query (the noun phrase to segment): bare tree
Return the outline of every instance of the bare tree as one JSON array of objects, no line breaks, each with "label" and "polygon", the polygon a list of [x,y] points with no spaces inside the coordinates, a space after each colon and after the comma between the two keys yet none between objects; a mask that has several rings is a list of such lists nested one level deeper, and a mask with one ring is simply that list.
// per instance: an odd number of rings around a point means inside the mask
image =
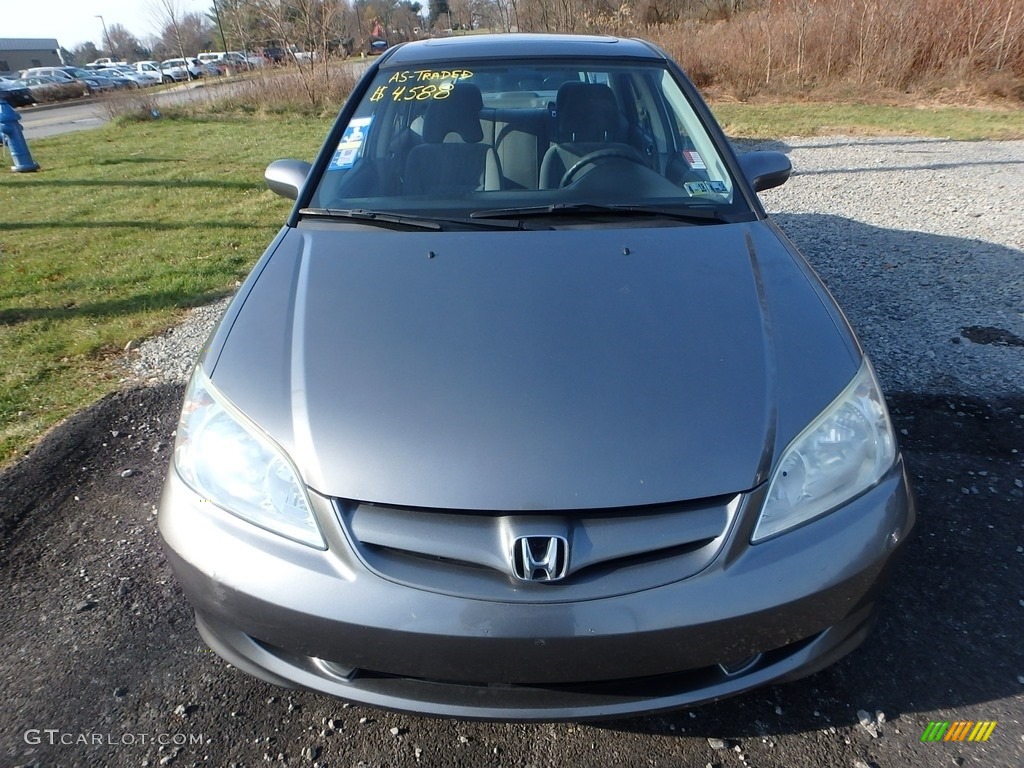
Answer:
[{"label": "bare tree", "polygon": [[491,28],[506,32],[520,31],[517,0],[493,0],[488,6],[488,19],[487,23]]},{"label": "bare tree", "polygon": [[145,57],[148,53],[148,49],[144,47],[137,37],[130,32],[121,24],[113,23],[107,31],[107,40],[112,50],[108,52],[109,56],[121,59],[132,60]]},{"label": "bare tree", "polygon": [[449,5],[451,20],[451,26],[456,29],[471,29],[474,27],[473,16],[472,0],[450,0]]},{"label": "bare tree", "polygon": [[181,0],[151,0],[151,13],[159,28],[164,31],[163,39],[166,43],[170,43],[170,49],[175,51],[182,58],[186,58],[183,35],[184,31],[182,25],[185,14],[181,4]]}]

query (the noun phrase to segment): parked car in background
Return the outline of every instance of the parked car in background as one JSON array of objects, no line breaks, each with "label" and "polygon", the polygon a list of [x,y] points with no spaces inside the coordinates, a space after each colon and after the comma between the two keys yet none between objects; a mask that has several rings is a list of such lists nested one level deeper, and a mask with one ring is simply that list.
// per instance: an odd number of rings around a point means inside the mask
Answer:
[{"label": "parked car in background", "polygon": [[17,86],[27,88],[31,93],[33,101],[38,103],[64,100],[84,96],[92,92],[91,88],[86,82],[75,79],[60,79],[52,76],[34,75],[14,81]]},{"label": "parked car in background", "polygon": [[[695,86],[659,47],[630,38],[513,34],[432,39],[394,47],[372,63],[342,108],[314,162],[280,159],[265,170],[269,188],[296,202],[286,221],[238,292],[201,354],[186,393],[157,520],[167,558],[192,606],[202,638],[231,665],[272,683],[433,716],[542,721],[624,717],[694,705],[815,673],[856,649],[870,634],[883,586],[915,526],[915,507],[892,421],[870,361],[831,294],[765,210],[756,194],[787,182],[792,164],[780,151],[736,153]],[[876,647],[851,663],[869,677],[882,660]]]},{"label": "parked car in background", "polygon": [[134,82],[140,87],[147,87],[162,83],[162,77],[159,73],[138,71],[134,69],[129,65],[114,66],[106,67],[103,69],[114,72],[119,76],[127,78]]},{"label": "parked car in background", "polygon": [[289,50],[289,52],[296,61],[302,63],[315,61],[319,59],[319,54],[315,51],[309,51],[295,50],[294,48]]},{"label": "parked car in background", "polygon": [[74,82],[83,83],[86,87],[88,92],[93,94],[113,90],[119,86],[110,79],[97,76],[95,71],[72,66],[61,66],[59,67],[41,67],[31,68],[25,71],[24,77],[48,77],[60,82]]},{"label": "parked car in background", "polygon": [[270,47],[264,47],[262,50],[264,58],[268,61],[279,65],[285,61],[286,53],[283,48],[276,46],[272,46]]},{"label": "parked car in background", "polygon": [[114,90],[122,86],[121,83],[112,78],[103,76],[97,72],[76,68],[65,68],[65,70],[74,70],[68,72],[69,75],[83,82],[88,86],[90,93],[95,94],[102,93]]},{"label": "parked car in background", "polygon": [[129,77],[115,69],[109,68],[104,68],[91,71],[92,77],[112,84],[115,89],[136,89],[140,87],[139,83],[133,78]]},{"label": "parked car in background", "polygon": [[35,77],[47,77],[57,79],[55,80],[81,79],[81,73],[89,74],[87,70],[74,67],[54,66],[46,66],[44,67],[32,67],[24,70],[20,73],[22,78]]},{"label": "parked car in background", "polygon": [[212,64],[216,66],[218,71],[215,73],[222,75],[229,71],[236,72],[251,69],[253,65],[249,61],[241,52],[205,52],[197,55],[197,59],[204,65],[208,65]]},{"label": "parked car in background", "polygon": [[34,101],[32,92],[28,86],[19,84],[16,78],[12,79],[0,78],[0,99],[12,107],[21,107],[31,105]]},{"label": "parked car in background", "polygon": [[223,61],[227,66],[239,70],[250,69],[254,66],[258,65],[256,62],[262,63],[262,58],[255,56],[247,57],[244,53],[236,51],[232,51],[224,53]]},{"label": "parked car in background", "polygon": [[370,55],[379,55],[385,52],[388,48],[388,42],[382,39],[370,40],[368,51]]},{"label": "parked car in background", "polygon": [[160,62],[151,60],[137,62],[133,65],[136,71],[142,74],[151,76],[158,79],[162,83],[169,83],[174,82],[174,78],[169,74],[163,71]]},{"label": "parked car in background", "polygon": [[203,70],[201,62],[195,58],[184,59],[179,58],[165,60],[161,64],[161,71],[169,76],[176,81],[183,81],[192,79],[196,79],[202,76]]},{"label": "parked car in background", "polygon": [[94,66],[99,67],[117,65],[125,65],[128,63],[121,59],[117,59],[109,57],[102,57],[90,62],[89,62],[87,66]]},{"label": "parked car in background", "polygon": [[261,55],[253,52],[245,51],[235,51],[231,52],[228,52],[247,62],[250,68],[261,67],[267,63],[268,59]]}]

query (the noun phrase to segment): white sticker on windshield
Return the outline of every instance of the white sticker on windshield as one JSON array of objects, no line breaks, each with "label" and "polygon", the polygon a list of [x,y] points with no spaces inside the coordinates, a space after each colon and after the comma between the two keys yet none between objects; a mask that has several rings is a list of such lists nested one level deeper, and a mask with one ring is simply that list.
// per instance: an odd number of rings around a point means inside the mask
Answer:
[{"label": "white sticker on windshield", "polygon": [[727,188],[723,181],[709,181],[707,182],[699,181],[697,182],[688,182],[684,183],[684,187],[688,194],[692,196],[709,195],[716,195],[727,194]]},{"label": "white sticker on windshield", "polygon": [[701,170],[705,170],[707,166],[699,153],[695,150],[685,149],[682,152],[684,158],[692,169]]},{"label": "white sticker on windshield", "polygon": [[373,117],[368,117],[352,119],[342,136],[328,169],[333,170],[349,169],[353,167],[363,142],[367,134]]}]

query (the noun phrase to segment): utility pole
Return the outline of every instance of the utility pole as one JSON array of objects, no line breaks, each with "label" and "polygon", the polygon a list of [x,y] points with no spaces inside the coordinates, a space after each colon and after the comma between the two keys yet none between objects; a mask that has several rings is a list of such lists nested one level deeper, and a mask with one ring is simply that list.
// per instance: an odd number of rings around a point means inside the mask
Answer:
[{"label": "utility pole", "polygon": [[102,25],[108,53],[111,58],[116,59],[118,58],[112,47],[103,16],[101,15],[96,15],[95,17],[100,19]]},{"label": "utility pole", "polygon": [[111,43],[111,36],[106,31],[106,22],[104,22],[103,17],[99,15],[97,15],[100,24],[103,25],[103,38],[106,42],[106,50],[111,58],[116,58],[119,56],[114,51],[114,47]]}]

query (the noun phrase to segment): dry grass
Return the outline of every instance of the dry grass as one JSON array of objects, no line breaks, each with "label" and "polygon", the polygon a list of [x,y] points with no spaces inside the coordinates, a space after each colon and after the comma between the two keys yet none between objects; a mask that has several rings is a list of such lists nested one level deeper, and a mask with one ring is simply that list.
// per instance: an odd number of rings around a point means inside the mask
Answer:
[{"label": "dry grass", "polygon": [[517,0],[509,5],[515,12],[510,21],[524,31],[609,33],[651,39],[667,50],[711,94],[745,100],[764,93],[782,97],[805,96],[820,100],[824,91],[848,91],[868,99],[880,91],[886,99],[901,94],[914,98],[935,98],[937,94],[953,94],[958,99],[1005,100],[1018,105],[1024,100],[1024,0],[571,0]]},{"label": "dry grass", "polygon": [[235,82],[218,89],[220,94],[212,104],[199,103],[168,110],[188,114],[209,114],[212,108],[219,114],[260,115],[299,115],[313,117],[334,117],[362,74],[356,62],[329,62],[325,63],[318,62],[297,67],[257,69]]},{"label": "dry grass", "polygon": [[156,91],[141,89],[136,89],[115,91],[104,95],[101,100],[105,113],[112,119],[118,118],[129,121],[139,121],[153,119],[159,112]]},{"label": "dry grass", "polygon": [[664,47],[707,91],[744,100],[763,94],[790,97],[842,92],[874,101],[941,98],[951,96],[956,100],[1024,102],[1024,3],[1017,0],[761,0],[755,10],[715,22],[688,21],[648,28],[649,36]]}]

